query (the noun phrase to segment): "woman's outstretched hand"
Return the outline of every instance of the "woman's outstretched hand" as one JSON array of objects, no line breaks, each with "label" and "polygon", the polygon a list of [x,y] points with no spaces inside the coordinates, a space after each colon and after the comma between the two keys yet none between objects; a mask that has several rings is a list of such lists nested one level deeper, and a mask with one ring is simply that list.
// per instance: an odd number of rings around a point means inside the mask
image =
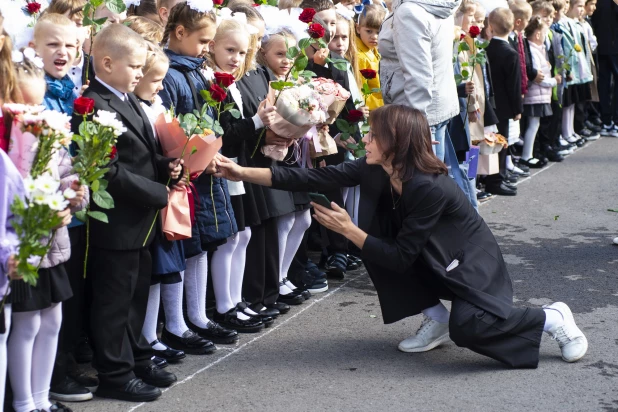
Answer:
[{"label": "woman's outstretched hand", "polygon": [[340,207],[336,203],[332,202],[331,203],[332,210],[312,202],[311,204],[314,208],[314,215],[313,215],[318,222],[327,228],[338,233],[345,235],[349,232],[351,228],[355,226],[346,210]]},{"label": "woman's outstretched hand", "polygon": [[238,181],[242,180],[241,173],[243,168],[224,156],[218,156],[215,158],[216,166],[216,171],[214,174],[215,177],[224,178],[233,181]]}]

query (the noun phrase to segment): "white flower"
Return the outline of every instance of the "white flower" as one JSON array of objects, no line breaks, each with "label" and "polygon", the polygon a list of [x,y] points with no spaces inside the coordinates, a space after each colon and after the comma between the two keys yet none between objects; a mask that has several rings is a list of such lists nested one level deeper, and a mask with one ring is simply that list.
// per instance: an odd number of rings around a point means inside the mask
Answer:
[{"label": "white flower", "polygon": [[50,209],[57,211],[61,211],[64,210],[68,206],[69,202],[65,199],[63,195],[59,193],[57,193],[47,196],[46,201],[47,205],[51,208]]},{"label": "white flower", "polygon": [[116,137],[128,130],[123,126],[122,122],[116,119],[116,113],[100,110],[96,114],[93,119],[94,121],[102,126],[112,128]]},{"label": "white flower", "polygon": [[35,204],[40,205],[46,204],[47,197],[46,194],[41,191],[37,189],[31,194],[31,199]]},{"label": "white flower", "polygon": [[34,191],[36,190],[36,186],[34,181],[30,175],[28,175],[23,181],[26,192],[28,196]]},{"label": "white flower", "polygon": [[186,2],[189,7],[193,10],[198,12],[205,13],[210,12],[214,7],[213,1],[211,0],[187,0]]},{"label": "white flower", "polygon": [[58,132],[63,133],[70,131],[70,125],[71,117],[63,113],[58,112],[54,110],[45,110],[40,114],[43,119],[50,129]]},{"label": "white flower", "polygon": [[66,199],[71,199],[75,198],[77,194],[76,193],[73,189],[69,188],[66,188],[63,193],[63,197]]},{"label": "white flower", "polygon": [[37,178],[34,182],[36,189],[46,194],[51,194],[57,192],[60,184],[58,180],[54,179],[51,175],[46,174]]},{"label": "white flower", "polygon": [[41,256],[31,256],[27,258],[27,262],[31,265],[35,267],[38,267],[40,262],[42,258]]}]

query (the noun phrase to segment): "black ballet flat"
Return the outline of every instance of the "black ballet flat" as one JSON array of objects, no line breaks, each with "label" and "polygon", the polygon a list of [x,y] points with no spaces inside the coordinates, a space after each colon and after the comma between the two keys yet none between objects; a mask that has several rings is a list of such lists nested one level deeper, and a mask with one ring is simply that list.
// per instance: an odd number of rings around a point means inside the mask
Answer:
[{"label": "black ballet flat", "polygon": [[[167,345],[162,343],[167,349],[161,350],[153,349],[155,356],[163,359],[170,363],[176,363],[185,358],[186,356],[185,352],[181,350],[177,350],[172,348]],[[155,340],[149,344],[152,347],[161,342],[159,340]]]}]

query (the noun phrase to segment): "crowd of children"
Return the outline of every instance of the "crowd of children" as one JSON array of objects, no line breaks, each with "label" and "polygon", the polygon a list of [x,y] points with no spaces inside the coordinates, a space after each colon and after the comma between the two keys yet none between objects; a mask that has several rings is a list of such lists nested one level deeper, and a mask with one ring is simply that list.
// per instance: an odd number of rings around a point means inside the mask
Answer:
[{"label": "crowd of children", "polygon": [[[279,0],[278,7],[241,0],[225,1],[230,13],[218,13],[207,0],[127,0],[128,16],[101,5],[95,11],[94,20],[107,18],[97,35],[83,25],[86,0],[54,0],[34,12],[34,0],[11,0],[0,16],[0,102],[41,105],[73,117],[72,128],[77,133],[83,116],[73,113],[74,100],[80,96],[94,100],[94,109],[115,112],[126,129],[117,142],[117,154],[107,175],[115,207],[107,211],[109,224],[92,220],[88,231],[72,214],[88,205],[89,192],[72,172],[71,161],[77,147],[65,147],[51,169],[64,186],[77,192],[54,234],[51,250],[41,263],[36,288],[19,284],[14,256],[17,245],[10,207],[13,197],[24,195],[23,181],[5,153],[9,150],[12,118],[4,112],[0,129],[0,292],[9,297],[3,308],[0,342],[0,392],[4,390],[8,362],[10,405],[16,412],[72,410],[60,402],[86,401],[96,396],[139,402],[154,400],[178,378],[163,368],[187,356],[211,354],[218,344],[234,344],[242,333],[256,333],[272,325],[279,316],[328,288],[328,278],[340,279],[363,264],[347,239],[312,222],[308,194],[288,192],[214,177],[214,161],[190,182],[196,205],[190,240],[169,240],[159,231],[148,228],[168,202],[169,191],[186,190],[182,161],[164,157],[154,124],[159,114],[172,107],[177,115],[200,110],[205,101],[200,91],[210,89],[213,71],[233,76],[225,104],[241,113],[237,119],[227,111],[219,115],[223,132],[221,154],[246,167],[307,167],[296,162],[272,160],[253,148],[264,144],[288,147],[291,142],[268,129],[275,119],[275,108],[266,103],[270,82],[286,79],[293,65],[286,53],[306,35],[297,23],[302,9],[315,9],[314,21],[324,26],[327,49],[307,47],[307,69],[338,83],[351,93],[340,118],[357,109],[366,117],[385,103],[380,90],[379,37],[382,23],[398,6],[379,1]],[[457,86],[461,113],[450,122],[449,133],[460,164],[467,166],[466,154],[474,142],[492,141],[497,132],[509,143],[499,154],[499,173],[468,177],[477,194],[468,197],[475,204],[496,195],[517,195],[516,180],[551,161],[558,162],[601,134],[618,137],[618,130],[604,108],[601,122],[597,89],[597,62],[594,14],[597,0],[511,0],[507,7],[489,7],[486,1],[463,0],[455,14],[453,65],[462,80]],[[360,130],[347,141],[337,140],[338,152],[318,159],[316,168],[352,160],[349,144],[360,140]],[[359,190],[322,193],[356,216]],[[73,374],[72,361],[92,362],[99,379]],[[485,62],[471,65],[477,45],[487,41]],[[90,241],[86,278],[83,268],[87,235]],[[318,265],[307,255],[311,249],[322,252]],[[328,61],[346,59],[347,71]],[[335,137],[341,131],[332,123],[328,132]],[[6,278],[12,279],[10,294]]]}]

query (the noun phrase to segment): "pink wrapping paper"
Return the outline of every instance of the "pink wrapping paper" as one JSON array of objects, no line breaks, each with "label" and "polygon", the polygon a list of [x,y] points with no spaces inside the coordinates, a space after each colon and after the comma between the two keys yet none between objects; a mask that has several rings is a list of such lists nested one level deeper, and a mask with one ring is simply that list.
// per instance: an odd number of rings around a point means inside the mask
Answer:
[{"label": "pink wrapping paper", "polygon": [[29,132],[22,132],[20,121],[14,120],[11,128],[9,149],[7,154],[18,170],[24,179],[29,174],[35,159],[37,151],[38,138]]},{"label": "pink wrapping paper", "polygon": [[190,209],[187,190],[184,189],[180,190],[171,190],[168,199],[168,205],[161,212],[163,228],[163,232],[169,241],[188,239],[192,237]]},{"label": "pink wrapping paper", "polygon": [[[206,136],[193,135],[189,140],[183,156],[184,164],[185,168],[189,170],[191,174],[201,174],[211,162],[222,146],[222,139],[219,139],[213,134]],[[165,114],[160,114],[155,123],[155,126],[164,154],[169,157],[180,158],[187,139],[179,123],[175,118],[170,122],[166,121]],[[194,147],[198,150],[192,156],[191,153]]]}]

